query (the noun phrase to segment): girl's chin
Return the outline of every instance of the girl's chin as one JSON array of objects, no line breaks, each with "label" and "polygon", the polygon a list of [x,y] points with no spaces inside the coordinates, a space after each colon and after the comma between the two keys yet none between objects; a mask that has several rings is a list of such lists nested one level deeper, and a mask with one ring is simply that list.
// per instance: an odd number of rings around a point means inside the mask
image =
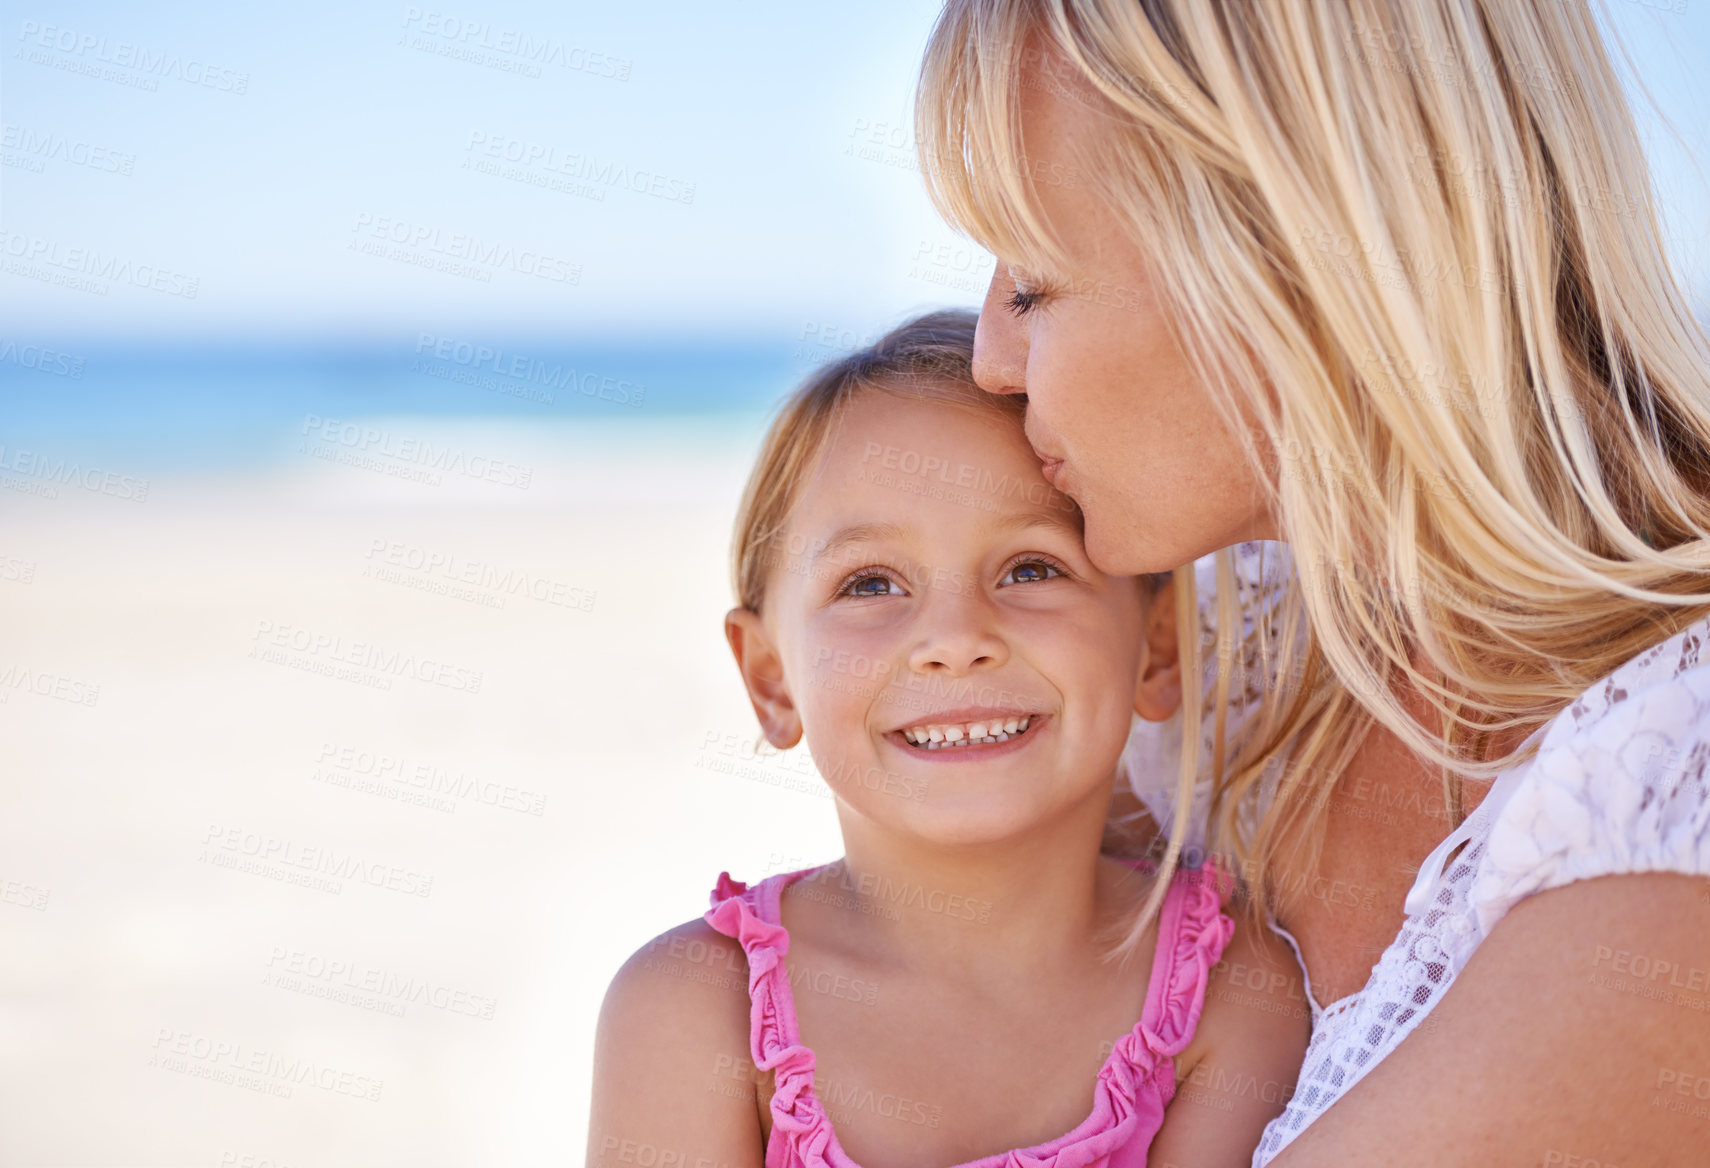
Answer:
[{"label": "girl's chin", "polygon": [[1031,803],[1026,806],[1004,806],[1003,800],[993,801],[989,791],[951,792],[946,784],[928,792],[928,805],[911,815],[903,831],[930,847],[979,849],[1013,845],[1034,837],[1065,808],[1043,808]]}]

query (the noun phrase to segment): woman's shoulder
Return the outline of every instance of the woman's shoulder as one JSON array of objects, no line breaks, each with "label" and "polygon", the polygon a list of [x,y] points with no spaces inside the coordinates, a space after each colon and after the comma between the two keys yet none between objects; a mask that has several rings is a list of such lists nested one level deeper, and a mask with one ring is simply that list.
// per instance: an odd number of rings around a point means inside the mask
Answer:
[{"label": "woman's shoulder", "polygon": [[1470,898],[1486,928],[1523,897],[1584,878],[1644,872],[1671,872],[1710,876],[1710,620],[1700,620],[1634,658],[1578,698],[1544,728],[1535,756],[1516,769],[1512,792],[1492,818]]}]

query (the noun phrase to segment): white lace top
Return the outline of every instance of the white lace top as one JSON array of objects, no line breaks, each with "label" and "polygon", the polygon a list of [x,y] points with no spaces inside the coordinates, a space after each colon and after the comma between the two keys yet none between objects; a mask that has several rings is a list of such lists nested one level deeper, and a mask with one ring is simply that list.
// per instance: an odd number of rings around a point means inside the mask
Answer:
[{"label": "white lace top", "polygon": [[[1360,991],[1322,1009],[1313,1001],[1313,1032],[1292,1099],[1266,1130],[1251,1163],[1262,1168],[1402,1041],[1433,1009],[1479,945],[1512,906],[1534,893],[1597,876],[1651,872],[1710,875],[1710,618],[1643,652],[1587,692],[1527,740],[1538,747],[1534,757],[1501,775],[1473,813],[1426,859],[1406,902],[1407,919]],[[1142,765],[1163,763],[1156,733],[1137,732],[1128,755],[1132,777]],[[1166,825],[1167,804],[1154,804],[1153,816]],[[1160,795],[1134,783],[1142,799]],[[1445,869],[1445,859],[1463,844],[1467,845]]]}]

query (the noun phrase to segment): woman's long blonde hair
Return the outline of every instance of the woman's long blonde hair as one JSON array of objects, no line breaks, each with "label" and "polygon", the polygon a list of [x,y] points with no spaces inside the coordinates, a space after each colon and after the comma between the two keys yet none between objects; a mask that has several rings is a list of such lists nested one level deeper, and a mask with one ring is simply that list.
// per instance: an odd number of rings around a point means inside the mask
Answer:
[{"label": "woman's long blonde hair", "polygon": [[[1213,839],[1242,865],[1258,897],[1297,843],[1315,858],[1332,786],[1375,721],[1443,770],[1446,797],[1458,798],[1459,778],[1489,777],[1515,760],[1495,757],[1622,663],[1705,613],[1710,597],[1710,352],[1668,264],[1636,128],[1590,9],[1584,3],[1436,0],[949,0],[927,47],[916,116],[922,170],[941,212],[1005,260],[1060,270],[1062,252],[1035,198],[1038,184],[1073,178],[1120,211],[1205,382],[1228,414],[1258,423],[1255,465],[1276,468],[1270,498],[1298,574],[1272,632],[1264,707],[1216,767]],[[1079,102],[1105,125],[1088,157],[1063,158],[1058,144],[1023,142],[1017,100],[1026,86]],[[1219,693],[1235,684],[1231,574],[1223,572]],[[1283,750],[1289,758],[1263,820],[1244,828],[1243,811]],[[1172,865],[1184,824],[1178,814],[1165,867]]]}]

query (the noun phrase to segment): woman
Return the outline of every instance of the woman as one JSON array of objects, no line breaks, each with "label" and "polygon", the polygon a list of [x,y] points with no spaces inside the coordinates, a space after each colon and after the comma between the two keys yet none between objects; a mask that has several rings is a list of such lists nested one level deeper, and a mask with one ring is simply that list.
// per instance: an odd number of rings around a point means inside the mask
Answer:
[{"label": "woman", "polygon": [[[926,52],[918,117],[922,166],[939,207],[999,258],[981,318],[975,375],[990,392],[1028,394],[1028,434],[1051,480],[1082,504],[1090,553],[1106,572],[1162,571],[1249,539],[1287,541],[1298,577],[1271,628],[1274,678],[1238,749],[1216,760],[1212,842],[1235,855],[1261,903],[1297,941],[1314,1001],[1314,1039],[1287,1110],[1268,1130],[1255,1165],[1701,1163],[1710,1127],[1710,788],[1710,665],[1698,665],[1710,607],[1710,380],[1705,342],[1668,270],[1634,127],[1590,13],[1580,4],[1482,0],[950,0]],[[1174,862],[1190,801],[1179,797],[1166,862]]]}]

